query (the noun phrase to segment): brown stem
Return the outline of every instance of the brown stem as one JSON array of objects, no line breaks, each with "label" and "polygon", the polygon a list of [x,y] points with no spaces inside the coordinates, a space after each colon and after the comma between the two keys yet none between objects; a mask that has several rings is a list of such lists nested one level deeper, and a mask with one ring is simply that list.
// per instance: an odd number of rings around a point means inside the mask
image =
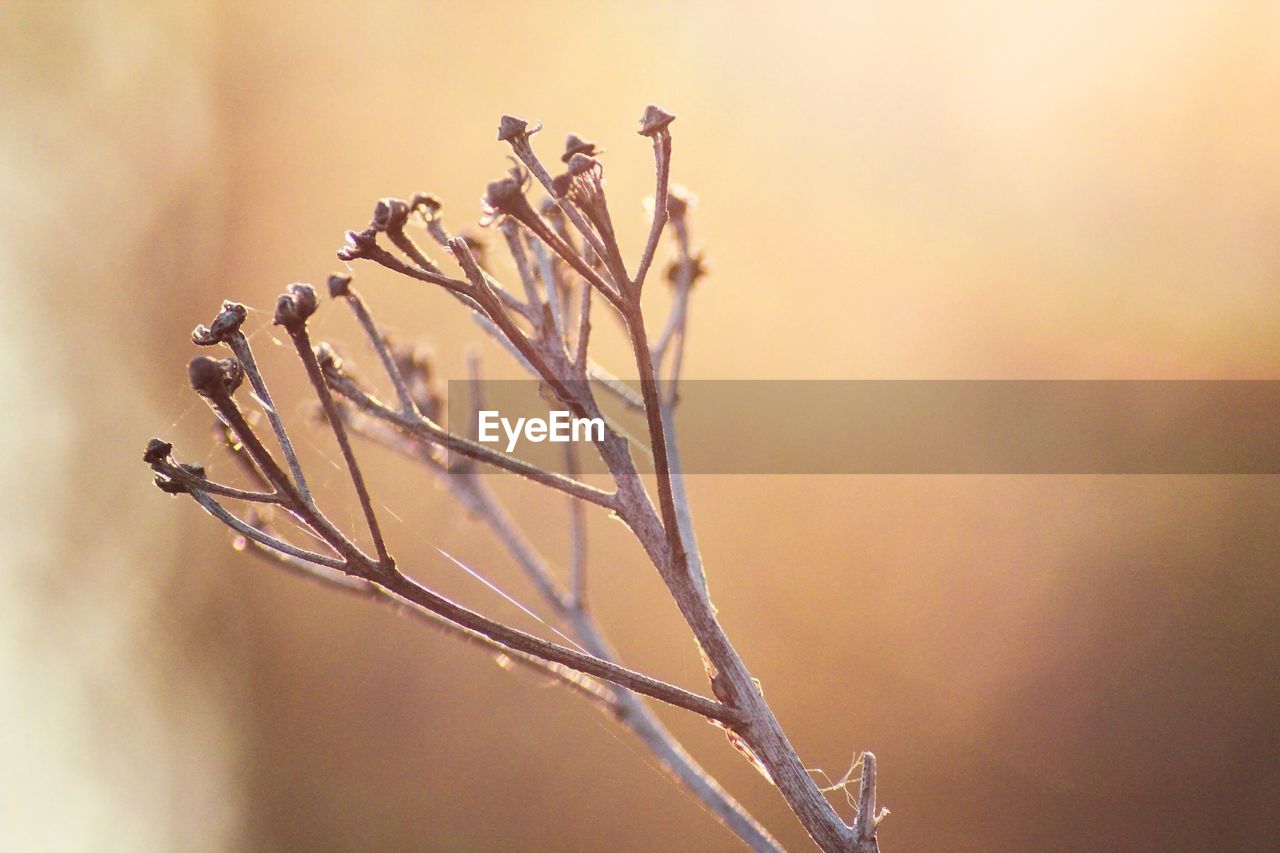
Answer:
[{"label": "brown stem", "polygon": [[416,414],[419,410],[381,332],[377,328],[372,317],[359,293],[347,285],[341,295],[349,304],[356,318],[372,345],[383,367],[395,390],[402,409],[407,414]]},{"label": "brown stem", "polygon": [[219,393],[205,398],[222,420],[232,431],[253,460],[259,470],[273,487],[287,498],[285,505],[287,509],[309,527],[334,550],[348,560],[359,559],[365,557],[315,506],[313,502],[302,494],[280,467],[249,424],[229,393]]},{"label": "brown stem", "polygon": [[355,457],[345,428],[312,347],[308,333],[303,323],[286,327],[320,401],[343,456],[360,503],[377,552],[379,564],[385,569],[390,567],[392,563],[371,502],[363,476]]},{"label": "brown stem", "polygon": [[487,637],[505,646],[576,670],[731,726],[739,722],[741,717],[735,710],[721,703],[584,653],[549,642],[490,619],[461,606],[396,572],[393,576],[376,582],[410,602],[421,606],[453,622]]},{"label": "brown stem", "polygon": [[299,492],[309,504],[313,501],[300,464],[286,430],[255,360],[251,347],[246,337],[237,329],[227,338],[226,342],[243,366],[247,377],[266,415],[283,453]]},{"label": "brown stem", "polygon": [[445,428],[424,416],[410,417],[389,408],[369,395],[348,378],[329,375],[328,381],[333,389],[366,414],[397,426],[418,439],[443,446],[447,449],[477,461],[495,466],[610,510],[616,509],[617,503],[613,494],[503,454],[486,446],[450,433]]},{"label": "brown stem", "polygon": [[683,570],[687,563],[686,553],[681,535],[673,496],[666,433],[662,418],[660,392],[648,344],[644,320],[637,297],[624,316],[640,376],[641,390],[653,454],[663,526],[672,555],[672,562],[678,570]]},{"label": "brown stem", "polygon": [[664,130],[653,136],[656,169],[657,173],[653,216],[649,236],[636,274],[632,284],[634,290],[639,291],[643,285],[652,262],[664,227],[669,217],[668,208],[669,181],[672,146],[670,133]]}]

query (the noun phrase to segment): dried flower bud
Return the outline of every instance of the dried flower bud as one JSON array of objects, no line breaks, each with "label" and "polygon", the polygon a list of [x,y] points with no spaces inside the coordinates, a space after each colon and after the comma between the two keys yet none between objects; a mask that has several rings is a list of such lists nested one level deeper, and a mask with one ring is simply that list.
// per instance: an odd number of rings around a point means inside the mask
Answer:
[{"label": "dried flower bud", "polygon": [[347,274],[335,273],[328,276],[328,287],[331,298],[336,299],[348,295],[352,276]]},{"label": "dried flower bud", "polygon": [[222,309],[209,327],[200,324],[192,332],[191,339],[194,344],[201,346],[209,346],[224,342],[239,330],[247,315],[247,309],[241,304],[229,301],[224,301]]},{"label": "dried flower bud", "polygon": [[391,345],[392,356],[402,376],[405,380],[412,399],[425,416],[433,419],[438,415],[442,407],[442,400],[433,382],[434,375],[430,350],[422,346],[414,346],[410,344],[397,343]]},{"label": "dried flower bud", "polygon": [[388,342],[392,357],[401,373],[407,377],[411,375],[420,375],[428,380],[432,374],[432,355],[430,349],[423,345],[401,342]]},{"label": "dried flower bud", "polygon": [[402,230],[410,211],[410,207],[408,203],[400,199],[390,198],[383,198],[376,203],[370,227],[375,231],[380,232],[387,231],[394,232]]},{"label": "dried flower bud", "polygon": [[668,189],[667,211],[671,220],[676,221],[683,220],[696,201],[696,197],[685,188],[679,185],[673,184]]},{"label": "dried flower bud", "polygon": [[665,130],[676,117],[654,104],[650,104],[646,108],[641,120],[641,129],[637,132],[643,136],[652,137]]},{"label": "dried flower bud", "polygon": [[[709,273],[709,268],[705,261],[703,253],[699,250],[694,252],[691,256],[688,283],[691,286]],[[677,285],[681,282],[684,275],[684,260],[679,258],[672,261],[668,266],[666,272],[666,279],[673,285]]]},{"label": "dried flower bud", "polygon": [[409,204],[411,210],[420,214],[427,221],[434,219],[442,209],[443,205],[440,199],[432,194],[420,193],[415,193]]},{"label": "dried flower bud", "polygon": [[322,341],[313,347],[313,352],[322,371],[328,374],[342,375],[344,366],[342,360],[330,344]]},{"label": "dried flower bud", "polygon": [[275,311],[274,324],[283,326],[291,333],[303,329],[307,320],[317,310],[318,300],[315,291],[310,285],[302,283],[290,284],[286,293],[278,297]]},{"label": "dried flower bud", "polygon": [[500,120],[497,139],[501,141],[512,142],[523,140],[541,130],[543,125],[539,122],[530,128],[527,121],[510,115],[503,115]]},{"label": "dried flower bud", "polygon": [[337,251],[337,257],[344,261],[350,261],[365,257],[369,250],[376,247],[376,233],[374,229],[370,228],[360,232],[352,230],[346,232],[345,237],[347,244]]},{"label": "dried flower bud", "polygon": [[[573,177],[570,173],[566,172],[554,177],[552,181],[551,188],[552,195],[557,198],[563,198],[568,194],[573,182]],[[550,207],[555,207],[558,212],[559,208],[553,202],[547,205],[544,205],[544,209]]]},{"label": "dried flower bud", "polygon": [[561,157],[562,162],[568,163],[575,154],[582,154],[593,156],[603,153],[603,149],[599,148],[595,142],[584,139],[575,134],[571,133],[567,137],[565,143],[565,150]]},{"label": "dried flower bud", "polygon": [[552,193],[558,198],[566,197],[596,224],[600,226],[608,222],[603,180],[603,167],[597,159],[582,153],[578,153],[569,158],[567,172],[557,177],[552,182]]},{"label": "dried flower bud", "polygon": [[519,220],[533,217],[534,213],[525,196],[525,190],[529,177],[517,164],[510,171],[507,177],[488,184],[482,203],[485,215],[481,221],[481,226],[487,226],[503,215],[510,215]]},{"label": "dried flower bud", "polygon": [[217,360],[200,355],[190,362],[188,371],[190,383],[195,391],[203,396],[211,398],[230,397],[243,381],[244,373],[241,364],[235,359],[227,359]]},{"label": "dried flower bud", "polygon": [[526,132],[528,125],[527,121],[510,115],[503,115],[500,119],[497,137],[498,141],[509,141],[521,135],[527,135]]},{"label": "dried flower bud", "polygon": [[575,177],[593,171],[602,171],[602,167],[599,161],[593,157],[582,153],[575,153],[567,162],[569,174]]},{"label": "dried flower bud", "polygon": [[524,189],[524,184],[514,176],[510,176],[490,183],[486,186],[486,192],[484,200],[486,205],[496,211],[501,212],[519,199],[523,199]]},{"label": "dried flower bud", "polygon": [[161,439],[157,438],[152,438],[148,443],[144,455],[144,461],[148,464],[154,464],[162,461],[169,457],[172,451],[172,444]]}]

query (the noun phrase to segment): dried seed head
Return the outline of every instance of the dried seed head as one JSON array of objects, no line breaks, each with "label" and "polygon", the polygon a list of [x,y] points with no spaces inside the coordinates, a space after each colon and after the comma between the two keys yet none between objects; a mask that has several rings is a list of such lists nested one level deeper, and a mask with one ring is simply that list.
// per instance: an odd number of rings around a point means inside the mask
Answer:
[{"label": "dried seed head", "polygon": [[330,344],[322,341],[313,347],[313,352],[322,371],[331,375],[342,375],[344,366],[342,360]]},{"label": "dried seed head", "polygon": [[430,235],[439,243],[443,244],[448,240],[448,235],[442,224],[442,214],[443,204],[439,198],[430,194],[418,193],[413,196],[409,204],[411,212],[416,213]]},{"label": "dried seed head", "polygon": [[144,455],[144,462],[150,465],[160,462],[168,458],[172,451],[172,444],[161,439],[157,438],[152,438],[148,443]]},{"label": "dried seed head", "polygon": [[552,192],[559,198],[566,197],[596,223],[605,222],[607,216],[602,164],[596,159],[581,152],[569,158],[567,171],[553,179]]},{"label": "dried seed head", "polygon": [[668,194],[667,209],[670,219],[674,221],[683,221],[689,211],[696,202],[696,196],[689,192],[686,188],[679,185],[674,184],[669,187]]},{"label": "dried seed head", "polygon": [[396,232],[402,230],[410,211],[410,205],[403,200],[394,198],[379,199],[375,206],[370,228],[378,232]]},{"label": "dried seed head", "polygon": [[188,370],[190,383],[195,391],[203,396],[213,399],[229,398],[244,380],[243,368],[237,359],[227,359],[217,360],[200,355],[190,362]]},{"label": "dried seed head", "polygon": [[283,326],[291,333],[303,329],[308,318],[317,311],[318,301],[315,291],[309,284],[295,283],[288,286],[286,293],[278,297],[275,310],[274,324]]},{"label": "dried seed head", "polygon": [[201,346],[209,346],[224,342],[238,332],[247,315],[247,309],[241,304],[229,301],[224,301],[222,309],[208,328],[201,323],[192,332],[191,339],[194,344]]},{"label": "dried seed head", "polygon": [[[554,197],[561,198],[567,196],[572,186],[573,181],[573,177],[570,173],[566,172],[552,178],[551,191]],[[544,205],[544,209],[548,207],[554,207],[559,210],[558,205],[552,203],[548,205]]]},{"label": "dried seed head", "polygon": [[352,280],[352,276],[348,274],[334,273],[329,276],[327,282],[329,291],[331,298],[335,299],[349,295],[350,290],[350,284]]},{"label": "dried seed head", "polygon": [[576,177],[591,172],[602,172],[602,166],[598,160],[593,157],[583,153],[575,153],[567,162],[569,174]]},{"label": "dried seed head", "polygon": [[433,220],[442,209],[443,205],[440,199],[432,194],[422,193],[415,193],[409,204],[411,210],[418,213],[427,221]]},{"label": "dried seed head", "polygon": [[524,187],[523,181],[514,176],[507,177],[487,184],[484,202],[492,209],[501,212],[519,199],[523,199]]},{"label": "dried seed head", "polygon": [[408,387],[411,397],[425,416],[434,419],[438,415],[442,407],[442,399],[435,386],[433,379],[434,372],[430,350],[425,347],[402,343],[396,343],[391,346],[392,356]]},{"label": "dried seed head", "polygon": [[[706,276],[710,271],[702,251],[698,250],[692,253],[690,260],[690,265],[688,283],[690,287],[696,284],[698,280]],[[685,274],[683,259],[676,258],[667,266],[666,277],[670,284],[677,285],[682,281]]]},{"label": "dried seed head", "polygon": [[[515,116],[503,115],[500,120],[497,137],[498,141],[510,142],[516,139],[530,135],[528,122]],[[536,126],[533,132],[537,132],[540,126]]]},{"label": "dried seed head", "polygon": [[638,133],[643,136],[652,137],[666,130],[675,117],[656,105],[650,104],[646,108],[640,121],[641,127]]},{"label": "dried seed head", "polygon": [[372,228],[359,232],[352,230],[346,232],[345,237],[347,243],[337,251],[337,257],[344,261],[350,261],[365,257],[369,250],[376,248],[376,239],[377,231]]},{"label": "dried seed head", "polygon": [[402,342],[391,342],[390,348],[393,359],[401,373],[407,377],[411,375],[417,375],[429,380],[433,374],[431,350],[425,346]]},{"label": "dried seed head", "polygon": [[599,148],[595,142],[584,139],[575,134],[571,133],[567,137],[565,143],[565,150],[561,157],[562,162],[568,163],[575,154],[582,154],[593,156],[603,153],[603,149]]},{"label": "dried seed head", "polygon": [[503,215],[510,215],[517,219],[533,215],[533,211],[524,195],[529,176],[518,165],[514,165],[506,177],[488,184],[482,205],[485,214],[481,221],[481,226],[487,226]]}]

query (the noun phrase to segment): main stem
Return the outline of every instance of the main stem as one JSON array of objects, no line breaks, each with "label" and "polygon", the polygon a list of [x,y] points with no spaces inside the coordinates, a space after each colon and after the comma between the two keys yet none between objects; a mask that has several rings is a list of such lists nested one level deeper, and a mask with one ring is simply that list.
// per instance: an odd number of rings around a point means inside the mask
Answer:
[{"label": "main stem", "polygon": [[809,775],[749,672],[718,621],[704,586],[692,574],[678,520],[659,390],[637,294],[625,315],[639,372],[655,464],[663,530],[657,531],[650,504],[648,513],[628,512],[624,518],[633,528],[660,570],[681,612],[714,669],[711,683],[718,698],[743,712],[745,722],[732,727],[756,755],[803,826],[823,851],[855,851],[857,843],[853,830],[843,822]]},{"label": "main stem", "polygon": [[671,483],[670,457],[664,428],[656,373],[650,353],[644,319],[639,302],[639,292],[637,287],[633,302],[624,316],[640,376],[641,388],[658,484],[659,502],[666,539],[672,554],[672,564],[687,571],[688,561],[679,525]]}]

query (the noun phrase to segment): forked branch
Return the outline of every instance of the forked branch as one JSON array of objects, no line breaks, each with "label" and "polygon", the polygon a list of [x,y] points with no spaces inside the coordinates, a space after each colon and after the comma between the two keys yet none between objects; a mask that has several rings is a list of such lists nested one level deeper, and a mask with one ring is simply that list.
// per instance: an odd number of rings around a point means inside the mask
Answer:
[{"label": "forked branch", "polygon": [[[613,483],[609,491],[584,482],[578,448],[570,447],[563,474],[501,453],[445,422],[424,361],[389,342],[347,274],[330,277],[329,296],[347,302],[395,394],[391,405],[351,375],[330,345],[313,343],[306,323],[319,304],[309,285],[292,285],[276,304],[275,322],[286,330],[343,459],[373,547],[370,555],[320,509],[244,333],[245,308],[229,301],[210,327],[198,326],[192,341],[203,346],[226,345],[233,359],[196,358],[189,367],[192,385],[224,423],[230,449],[256,488],[213,481],[199,465],[177,463],[169,443],[154,439],[144,455],[162,490],[185,495],[238,534],[252,551],[293,572],[346,592],[397,605],[438,629],[571,688],[620,721],[739,838],[755,850],[781,849],[769,833],[693,760],[640,699],[642,695],[696,713],[724,728],[732,744],[772,781],[811,837],[824,851],[877,851],[876,771],[875,756],[864,752],[857,810],[847,825],[812,779],[715,615],[697,546],[676,437],[676,417],[692,287],[705,271],[688,238],[688,197],[670,184],[673,115],[651,104],[638,131],[652,142],[656,183],[648,234],[630,275],[605,194],[604,169],[596,144],[570,134],[562,158],[566,171],[552,176],[529,139],[542,127],[504,115],[498,133],[518,161],[508,176],[487,186],[483,224],[497,223],[519,279],[515,290],[502,286],[468,240],[445,229],[439,200],[427,194],[379,200],[368,227],[348,232],[339,259],[367,260],[414,281],[440,287],[476,316],[482,327],[577,417],[599,416],[596,389],[644,411],[656,478],[656,502],[644,485],[627,438],[609,427],[593,443]],[[351,437],[364,437],[429,467],[490,530],[536,587],[544,607],[578,649],[553,643],[463,607],[405,575],[391,554]],[[700,649],[713,699],[623,667],[591,613],[585,514],[590,506],[603,507],[629,526],[679,609]],[[569,497],[570,566],[562,582],[477,474],[481,464],[514,473]],[[590,360],[593,291],[616,316],[627,338],[639,381],[639,396]],[[669,224],[675,233],[675,258],[666,275],[674,290],[670,314],[655,340],[650,337],[640,299]],[[234,398],[246,377],[265,413],[284,465],[256,432]],[[321,544],[317,551],[292,543],[271,526],[272,513],[285,512]],[[451,275],[407,231],[416,222],[458,268]],[[529,200],[530,176],[549,196],[538,208]],[[243,503],[248,511],[238,515],[227,502]],[[473,401],[481,396],[475,370]]]}]

